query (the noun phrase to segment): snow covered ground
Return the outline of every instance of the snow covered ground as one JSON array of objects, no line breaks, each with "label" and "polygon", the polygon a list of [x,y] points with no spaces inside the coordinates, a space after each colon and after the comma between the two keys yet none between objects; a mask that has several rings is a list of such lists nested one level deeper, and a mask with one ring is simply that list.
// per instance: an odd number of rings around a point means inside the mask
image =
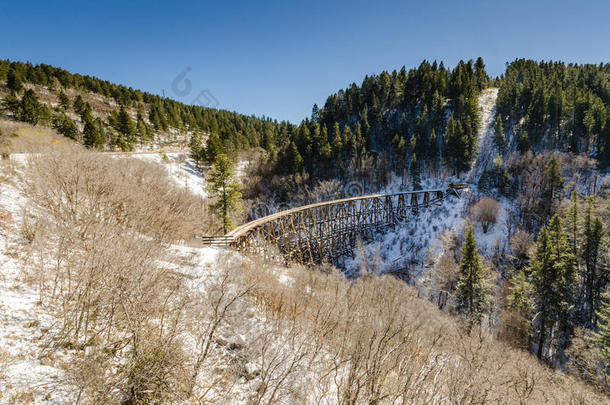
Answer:
[{"label": "snow covered ground", "polygon": [[70,403],[67,391],[58,390],[56,382],[62,379],[62,371],[56,366],[67,353],[62,351],[53,361],[41,356],[48,333],[54,326],[53,318],[43,310],[38,293],[27,281],[24,266],[27,255],[23,248],[25,243],[17,230],[23,219],[23,208],[27,207],[27,202],[14,180],[18,178],[18,173],[11,175],[11,181],[0,183],[0,347],[0,403]]},{"label": "snow covered ground", "polygon": [[[479,106],[481,117],[481,124],[478,134],[478,149],[470,171],[457,178],[448,178],[441,181],[434,179],[422,178],[422,189],[444,187],[453,182],[466,182],[469,188],[463,190],[460,198],[450,197],[440,206],[434,206],[412,215],[393,230],[383,235],[379,235],[375,241],[365,246],[366,257],[376,273],[383,273],[406,269],[418,272],[410,276],[419,276],[428,263],[440,255],[442,247],[442,236],[450,232],[458,233],[462,230],[472,198],[477,194],[477,183],[484,170],[489,167],[497,153],[493,140],[494,135],[495,105],[498,89],[487,89],[479,96]],[[498,222],[484,235],[480,227],[474,228],[481,253],[488,256],[496,245],[504,243],[506,214],[504,205],[508,204],[507,200],[502,207]],[[353,259],[349,260],[346,264],[348,275],[357,272],[363,260],[359,254]],[[389,184],[387,191],[398,189],[397,185]]]},{"label": "snow covered ground", "polygon": [[180,152],[173,152],[171,153],[132,153],[118,156],[137,158],[146,161],[155,163],[160,165],[166,169],[170,178],[174,180],[177,184],[189,191],[204,198],[208,197],[205,191],[205,180],[195,165],[194,161],[188,156],[188,153]]},{"label": "snow covered ground", "polygon": [[[76,354],[68,350],[60,349],[49,356],[44,355],[46,345],[56,326],[55,320],[41,303],[35,280],[29,280],[27,243],[21,233],[24,212],[32,206],[23,193],[23,168],[27,161],[28,154],[15,154],[0,167],[0,392],[0,403],[45,403],[61,404],[74,403],[74,392],[65,381],[61,366],[65,361],[69,364],[71,356]],[[168,170],[168,174],[181,186],[205,198],[203,178],[183,153],[169,153],[166,158],[159,154],[136,154],[136,157],[161,164]],[[199,273],[205,270],[212,271],[220,250],[212,248],[189,248],[176,245],[173,250],[179,263],[186,263],[181,267],[173,263],[178,270],[191,273],[197,268]]]},{"label": "snow covered ground", "polygon": [[[41,304],[35,281],[31,279],[28,257],[28,245],[20,231],[25,211],[33,205],[24,195],[22,169],[28,157],[19,155],[0,168],[0,403],[66,404],[75,402],[76,390],[72,388],[62,368],[68,366],[78,353],[68,349],[55,350],[50,356],[45,355],[46,344],[57,330],[57,320],[49,313],[49,308]],[[172,245],[166,260],[161,265],[187,276],[190,287],[208,295],[207,287],[219,282],[221,269],[234,269],[239,272],[243,267],[238,263],[251,260],[234,252],[228,252],[221,248]],[[253,341],[264,332],[265,323],[260,314],[254,307],[244,308],[246,320],[235,330],[219,329],[217,341],[221,342],[217,348],[218,355],[202,375],[205,384],[206,378],[214,379],[219,368],[228,367],[236,353],[230,346],[235,342],[240,345]],[[166,155],[141,153],[130,156],[164,165],[172,179],[190,191],[205,197],[203,178],[195,169],[190,161],[182,153],[170,153]],[[259,382],[257,378],[246,379],[230,387],[231,401],[246,404]],[[278,266],[270,273],[282,283],[288,284],[294,281],[288,270]],[[247,363],[245,367],[250,375],[256,375],[258,365]]]}]

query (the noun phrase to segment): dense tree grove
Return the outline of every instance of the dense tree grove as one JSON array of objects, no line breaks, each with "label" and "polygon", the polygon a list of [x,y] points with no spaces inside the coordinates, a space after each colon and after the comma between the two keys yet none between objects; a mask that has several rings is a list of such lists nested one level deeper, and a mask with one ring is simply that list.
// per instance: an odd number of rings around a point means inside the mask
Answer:
[{"label": "dense tree grove", "polygon": [[[377,158],[377,162],[390,170],[416,169],[419,162],[445,162],[458,173],[468,168],[474,152],[476,134],[479,123],[477,96],[488,81],[483,62],[480,57],[476,63],[462,61],[451,71],[441,63],[424,61],[418,68],[407,71],[404,66],[400,71],[386,72],[373,76],[366,76],[360,86],[354,84],[330,96],[323,107],[314,106],[311,119],[302,123],[295,137],[295,145],[303,163],[303,168],[312,174],[327,175],[332,166],[331,175],[339,175],[346,170],[351,162],[362,160],[367,155]],[[299,160],[292,145],[287,152],[288,161]],[[353,165],[349,168],[352,173],[359,165]],[[288,165],[293,170],[300,165]]]},{"label": "dense tree grove", "polygon": [[504,76],[500,82],[497,105],[505,127],[514,129],[518,149],[522,152],[531,148],[556,148],[577,153],[584,152],[598,157],[602,165],[606,166],[610,165],[610,64],[590,65],[567,64],[560,62],[538,62],[520,59],[508,65]]}]

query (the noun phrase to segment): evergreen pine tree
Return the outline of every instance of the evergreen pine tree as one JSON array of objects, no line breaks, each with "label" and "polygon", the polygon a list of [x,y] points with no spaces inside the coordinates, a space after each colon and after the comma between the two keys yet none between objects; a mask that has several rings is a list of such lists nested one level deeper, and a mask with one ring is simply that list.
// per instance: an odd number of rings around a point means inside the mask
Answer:
[{"label": "evergreen pine tree", "polygon": [[73,103],[74,111],[80,115],[82,115],[84,111],[85,103],[81,95],[79,94],[78,94]]},{"label": "evergreen pine tree", "polygon": [[152,140],[151,133],[148,126],[145,121],[142,113],[139,109],[137,113],[136,131],[137,135],[140,139],[140,143],[143,140]]},{"label": "evergreen pine tree", "polygon": [[116,118],[116,129],[119,133],[119,141],[116,143],[124,150],[130,150],[135,140],[136,129],[135,125],[126,110],[122,105]]},{"label": "evergreen pine tree", "polygon": [[303,168],[304,162],[302,156],[301,156],[295,143],[292,141],[288,149],[288,155],[287,159],[289,170],[291,174],[295,174],[301,172]]},{"label": "evergreen pine tree", "polygon": [[561,220],[557,214],[551,220],[548,226],[542,228],[536,242],[536,252],[530,268],[535,305],[535,309],[537,321],[535,327],[538,334],[538,344],[537,357],[542,360],[544,351],[549,336],[557,336],[559,333],[549,333],[556,327],[565,332],[568,321],[570,305],[573,298],[572,294],[576,273],[574,256],[570,251],[567,236],[562,230]]},{"label": "evergreen pine tree", "polygon": [[18,118],[20,107],[20,101],[15,94],[16,93],[11,92],[4,97],[2,105],[5,110],[7,110],[11,113],[12,113],[15,118]]},{"label": "evergreen pine tree", "polygon": [[591,336],[590,340],[595,346],[597,348],[601,358],[604,362],[605,368],[607,373],[610,374],[610,292],[607,291],[601,295],[601,305],[597,313],[596,311],[598,331]]},{"label": "evergreen pine tree", "polygon": [[19,72],[12,68],[8,71],[7,76],[7,86],[10,90],[14,92],[18,92],[22,90],[23,89],[23,85],[21,77],[19,73]]},{"label": "evergreen pine tree", "polygon": [[605,123],[602,128],[599,138],[599,144],[600,153],[599,155],[601,163],[604,167],[610,166],[610,110],[606,116]]},{"label": "evergreen pine tree", "polygon": [[481,91],[486,85],[488,77],[486,72],[485,69],[485,65],[483,59],[479,56],[476,60],[475,65],[475,69],[476,83],[479,91]]},{"label": "evergreen pine tree", "polygon": [[603,281],[600,273],[599,264],[602,249],[601,248],[604,234],[603,225],[600,219],[596,214],[593,206],[594,202],[593,197],[588,197],[585,210],[583,224],[583,241],[581,251],[581,256],[584,269],[582,279],[584,287],[585,315],[587,324],[591,326],[595,324],[594,316],[598,306],[600,290],[603,286]]},{"label": "evergreen pine tree", "polygon": [[566,216],[566,229],[569,235],[569,241],[571,250],[574,255],[578,256],[579,234],[579,216],[578,209],[579,197],[578,193],[575,189],[570,196],[570,206],[567,211]]},{"label": "evergreen pine tree", "polygon": [[502,121],[501,114],[497,114],[494,126],[494,142],[500,153],[503,153],[506,145],[506,139],[504,134]]},{"label": "evergreen pine tree", "polygon": [[205,154],[205,150],[202,144],[202,139],[200,133],[196,133],[191,136],[189,143],[190,154],[191,158],[195,161],[196,166],[200,167],[199,166]]},{"label": "evergreen pine tree", "polygon": [[530,148],[529,136],[527,132],[528,131],[520,131],[517,143],[517,148],[520,153],[524,153],[528,151]]},{"label": "evergreen pine tree", "polygon": [[85,110],[85,113],[82,119],[84,127],[83,130],[83,141],[85,146],[93,148],[101,148],[104,143],[104,138],[100,131],[100,130],[89,110]]},{"label": "evergreen pine tree", "polygon": [[521,270],[515,275],[511,281],[511,286],[510,291],[507,297],[507,309],[512,312],[513,318],[510,326],[513,330],[513,338],[520,342],[519,346],[525,349],[529,349],[532,330],[532,313],[533,307],[531,298],[532,292],[532,287],[527,278],[523,270]]},{"label": "evergreen pine tree", "polygon": [[78,136],[78,129],[76,125],[73,120],[69,117],[62,111],[56,115],[53,121],[53,127],[61,134],[65,136],[74,140],[77,140]]},{"label": "evergreen pine tree", "polygon": [[343,147],[343,142],[340,129],[338,123],[334,122],[331,138],[331,146],[335,159],[342,157]]},{"label": "evergreen pine tree", "polygon": [[234,227],[234,223],[233,219],[234,215],[240,212],[242,208],[241,203],[241,185],[235,181],[233,164],[226,154],[218,154],[208,177],[208,184],[206,189],[216,201],[210,205],[211,211],[218,216],[222,223],[224,233]]},{"label": "evergreen pine tree", "polygon": [[59,95],[59,103],[62,108],[67,111],[70,107],[70,99],[65,92],[61,91]]},{"label": "evergreen pine tree", "polygon": [[469,323],[469,327],[480,322],[484,314],[488,312],[489,306],[489,289],[486,279],[486,269],[482,263],[482,259],[478,253],[472,224],[466,231],[465,239],[463,247],[462,257],[459,268],[458,279],[456,294],[457,309],[459,313],[467,319]]},{"label": "evergreen pine tree", "polygon": [[218,155],[224,152],[224,148],[220,139],[214,132],[209,137],[206,143],[205,156],[208,162],[211,163],[215,162]]},{"label": "evergreen pine tree", "polygon": [[553,155],[547,163],[543,172],[542,181],[542,196],[545,203],[547,215],[550,215],[553,201],[562,198],[563,194],[564,180],[561,176],[559,165],[557,158]]},{"label": "evergreen pine tree", "polygon": [[28,88],[25,92],[20,103],[18,118],[20,120],[35,125],[37,124],[40,118],[41,109],[41,105],[34,91]]}]

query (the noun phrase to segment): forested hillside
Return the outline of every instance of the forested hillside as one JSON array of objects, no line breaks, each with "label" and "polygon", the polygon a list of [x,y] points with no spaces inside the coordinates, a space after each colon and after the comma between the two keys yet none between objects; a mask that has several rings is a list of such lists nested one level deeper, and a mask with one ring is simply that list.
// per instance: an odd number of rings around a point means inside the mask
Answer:
[{"label": "forested hillside", "polygon": [[444,163],[457,172],[467,169],[474,152],[474,137],[479,121],[476,102],[478,94],[488,81],[481,58],[475,62],[461,62],[451,71],[442,64],[423,62],[417,69],[394,71],[366,77],[359,87],[355,84],[330,96],[322,109],[314,106],[311,119],[306,119],[298,126],[265,118],[260,119],[222,110],[186,105],[173,100],[112,83],[93,77],[74,74],[56,67],[0,60],[0,80],[6,80],[6,86],[2,91],[4,112],[12,118],[35,125],[51,126],[64,135],[93,148],[131,150],[137,145],[156,143],[161,138],[188,138],[195,159],[211,161],[221,152],[236,158],[238,152],[259,147],[264,150],[271,172],[282,174],[305,173],[324,178],[346,175],[350,168],[352,175],[363,174],[371,169],[399,171],[417,169],[422,161],[437,165]]},{"label": "forested hillside", "polygon": [[480,57],[475,63],[461,61],[453,70],[447,69],[442,63],[424,61],[417,69],[383,72],[378,75],[366,76],[360,87],[354,83],[347,88],[329,96],[323,108],[314,105],[311,120],[302,123],[287,154],[287,166],[293,173],[303,170],[318,176],[342,176],[348,173],[353,176],[374,168],[386,171],[400,171],[417,168],[420,161],[434,164],[445,163],[457,173],[468,168],[473,156],[475,145],[475,136],[479,123],[477,108],[477,95],[486,86],[488,80],[483,61]]},{"label": "forested hillside", "polygon": [[257,118],[223,110],[183,104],[173,100],[92,77],[71,73],[63,69],[43,64],[37,65],[0,59],[0,81],[6,81],[6,87],[0,88],[5,114],[34,125],[52,126],[62,134],[94,148],[130,150],[140,143],[152,143],[165,136],[178,137],[194,136],[195,141],[209,137],[210,153],[221,150],[235,157],[239,151],[261,146],[270,151],[282,145],[294,127],[286,122],[279,123],[267,118]]},{"label": "forested hillside", "polygon": [[509,64],[501,82],[497,103],[502,125],[507,129],[514,129],[514,145],[522,152],[532,149],[539,151],[545,148],[586,154],[598,158],[603,167],[610,165],[610,64],[589,65],[567,64],[560,62],[539,62],[521,59]]}]

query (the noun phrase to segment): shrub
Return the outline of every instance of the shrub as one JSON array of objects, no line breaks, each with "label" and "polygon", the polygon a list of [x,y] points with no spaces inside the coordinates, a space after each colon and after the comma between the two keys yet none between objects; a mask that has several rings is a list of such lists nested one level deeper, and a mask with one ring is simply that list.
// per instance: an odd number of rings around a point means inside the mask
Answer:
[{"label": "shrub", "polygon": [[491,198],[487,197],[483,197],[474,205],[473,209],[473,213],[475,220],[481,224],[484,233],[486,233],[491,225],[495,224],[498,218],[500,211],[500,204],[495,200]]}]

